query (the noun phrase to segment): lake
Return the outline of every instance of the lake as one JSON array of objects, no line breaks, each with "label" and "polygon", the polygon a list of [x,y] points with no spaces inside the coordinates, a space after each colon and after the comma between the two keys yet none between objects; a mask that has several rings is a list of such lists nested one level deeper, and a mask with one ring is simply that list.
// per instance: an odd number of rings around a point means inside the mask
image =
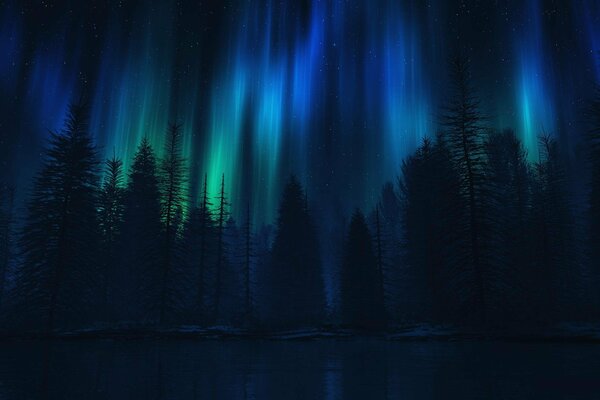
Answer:
[{"label": "lake", "polygon": [[317,399],[600,399],[600,345],[579,343],[550,343],[464,342],[407,342],[356,338],[352,339],[325,339],[301,341],[237,340],[71,340],[42,341],[26,340],[5,341],[0,343],[0,399]]}]

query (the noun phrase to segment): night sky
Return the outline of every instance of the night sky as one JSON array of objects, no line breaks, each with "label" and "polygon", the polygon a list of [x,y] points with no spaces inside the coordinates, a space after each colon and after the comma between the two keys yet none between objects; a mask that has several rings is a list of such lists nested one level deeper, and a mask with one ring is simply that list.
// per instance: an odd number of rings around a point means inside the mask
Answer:
[{"label": "night sky", "polygon": [[118,155],[128,166],[138,142],[146,135],[160,153],[168,122],[181,122],[185,133],[184,152],[190,167],[189,187],[192,200],[198,196],[203,175],[208,174],[209,191],[215,195],[223,172],[234,216],[244,212],[247,200],[251,203],[255,221],[272,222],[283,183],[294,172],[307,187],[310,201],[319,214],[335,217],[357,206],[365,208],[374,205],[382,184],[397,177],[402,160],[426,137],[435,135],[448,87],[448,59],[459,52],[471,58],[472,78],[491,129],[513,128],[524,142],[532,162],[537,158],[536,136],[544,133],[556,136],[572,159],[577,160],[579,141],[585,131],[582,110],[600,76],[600,2],[592,0],[556,1],[527,0],[511,1],[372,1],[216,1],[212,2],[88,1],[0,1],[0,178],[16,184],[24,193],[41,160],[41,150],[50,131],[60,130],[68,104],[84,96],[91,106],[90,130],[103,156]]}]

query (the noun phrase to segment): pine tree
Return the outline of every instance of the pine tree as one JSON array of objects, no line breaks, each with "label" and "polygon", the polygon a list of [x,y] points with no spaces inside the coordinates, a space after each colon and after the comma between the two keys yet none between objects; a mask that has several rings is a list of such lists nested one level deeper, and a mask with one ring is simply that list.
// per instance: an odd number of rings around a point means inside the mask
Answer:
[{"label": "pine tree", "polygon": [[403,261],[406,265],[403,280],[403,296],[413,299],[413,307],[416,311],[404,310],[405,317],[427,319],[446,322],[456,322],[463,318],[462,311],[466,288],[462,278],[464,274],[464,267],[462,258],[455,256],[465,245],[455,228],[463,219],[463,201],[459,191],[459,178],[451,163],[450,155],[441,135],[435,144],[426,138],[414,155],[405,160],[402,167],[402,177],[400,181],[400,195],[402,207],[403,245]]},{"label": "pine tree", "polygon": [[493,265],[493,279],[489,284],[490,298],[489,308],[494,315],[492,319],[504,325],[508,322],[528,322],[532,317],[524,315],[524,311],[531,302],[528,296],[530,292],[526,287],[534,283],[535,278],[531,276],[530,259],[529,221],[531,212],[530,172],[526,159],[526,152],[521,143],[511,130],[491,135],[486,143],[487,165],[486,175],[490,185],[490,200],[493,204],[489,211],[489,220],[493,222],[495,228],[490,237],[493,250],[489,252],[490,261]]},{"label": "pine tree", "polygon": [[406,277],[406,265],[403,261],[402,234],[402,211],[400,198],[392,182],[386,182],[381,189],[381,193],[374,212],[371,216],[372,223],[374,227],[375,239],[378,249],[378,260],[382,274],[386,311],[390,319],[399,317],[407,312],[417,311],[412,301],[407,295],[408,291],[405,285],[409,283]]},{"label": "pine tree", "polygon": [[560,317],[573,316],[575,301],[574,296],[578,295],[577,266],[573,243],[574,230],[566,181],[566,173],[561,158],[558,145],[556,141],[547,136],[541,136],[539,140],[540,158],[534,167],[534,175],[532,197],[532,212],[533,242],[535,279],[531,284],[536,294],[531,305],[535,310],[536,316],[546,322],[559,319]]},{"label": "pine tree", "polygon": [[389,247],[398,247],[399,242],[394,246],[392,237],[388,231],[384,231],[384,223],[379,202],[375,207],[372,213],[371,223],[373,235],[373,244],[377,262],[377,266],[380,290],[383,295],[384,303],[384,307],[387,317],[387,294],[386,287],[389,286],[389,274],[390,265],[388,253],[389,251]]},{"label": "pine tree", "polygon": [[375,234],[376,253],[377,263],[377,269],[380,280],[379,284],[382,295],[384,290],[384,280],[383,267],[384,263],[383,258],[383,247],[382,230],[381,226],[379,206],[376,206],[376,218],[375,227],[376,225]]},{"label": "pine tree", "polygon": [[120,294],[118,310],[122,313],[121,317],[126,321],[145,324],[157,322],[156,310],[160,310],[161,267],[160,260],[161,253],[160,248],[162,236],[161,221],[161,209],[159,187],[155,154],[147,138],[144,138],[138,147],[129,174],[129,179],[126,191],[121,245],[122,265],[119,269],[118,284]]},{"label": "pine tree", "polygon": [[225,191],[225,186],[224,173],[222,176],[220,192],[218,199],[219,203],[217,211],[216,222],[216,252],[215,275],[215,295],[213,309],[213,320],[217,321],[220,315],[221,300],[222,294],[222,274],[226,261],[226,252],[224,232],[225,230],[225,223],[229,214],[227,208],[229,204],[228,204]]},{"label": "pine tree", "polygon": [[381,272],[377,252],[373,247],[373,240],[363,215],[358,209],[352,217],[346,240],[342,270],[341,285],[341,304],[343,325],[359,329],[376,330],[381,329],[386,325],[383,295],[383,289],[381,285]]},{"label": "pine tree", "polygon": [[254,236],[255,271],[254,275],[256,284],[253,296],[253,310],[255,319],[254,323],[259,324],[268,323],[272,320],[273,308],[270,303],[274,297],[273,291],[273,287],[276,281],[273,275],[272,266],[272,257],[271,252],[274,229],[274,225],[267,225],[263,224],[256,232]]},{"label": "pine tree", "polygon": [[205,300],[205,295],[209,294],[207,280],[208,270],[207,266],[211,264],[213,254],[215,233],[211,209],[212,204],[210,203],[207,188],[207,176],[205,173],[203,187],[201,194],[200,204],[191,208],[189,216],[185,224],[183,235],[183,241],[185,249],[185,264],[190,277],[190,284],[194,283],[190,290],[195,299],[190,301],[189,309],[193,309],[191,319],[200,323],[204,321],[206,317]]},{"label": "pine tree", "polygon": [[164,156],[161,164],[160,173],[161,213],[164,233],[162,242],[162,270],[159,324],[164,324],[169,303],[175,297],[169,294],[169,280],[174,272],[180,253],[178,246],[178,234],[180,227],[178,223],[178,213],[182,213],[186,204],[184,187],[186,179],[185,161],[181,155],[181,145],[182,133],[181,126],[177,124],[171,124],[168,130]]},{"label": "pine tree", "polygon": [[87,109],[85,105],[71,105],[62,133],[52,133],[41,172],[36,176],[32,193],[29,201],[25,226],[21,241],[24,260],[20,275],[19,284],[23,299],[23,308],[31,311],[31,316],[38,321],[42,318],[47,332],[51,332],[66,323],[83,322],[84,307],[91,303],[96,270],[96,222],[98,170],[96,150],[87,131]]},{"label": "pine tree", "polygon": [[115,271],[115,267],[118,261],[118,252],[117,245],[119,242],[123,221],[125,189],[124,185],[122,161],[114,156],[112,158],[105,161],[105,165],[104,178],[99,197],[99,227],[101,238],[101,251],[103,282],[103,306],[107,315],[111,315],[110,306],[110,286],[114,277]]},{"label": "pine tree", "polygon": [[246,318],[245,295],[244,246],[244,239],[243,230],[239,229],[235,220],[233,217],[229,217],[226,221],[223,234],[224,258],[221,265],[220,280],[220,296],[218,320],[219,323],[225,323],[231,326],[239,326],[243,324]]},{"label": "pine tree", "polygon": [[246,324],[250,322],[252,318],[252,306],[251,283],[251,261],[254,256],[253,252],[251,216],[250,211],[250,203],[248,203],[246,210],[246,221],[243,228],[244,242],[244,260],[243,264],[244,282],[244,303]]},{"label": "pine tree", "polygon": [[200,211],[199,226],[200,245],[199,262],[199,280],[198,284],[199,298],[199,309],[202,310],[203,296],[205,292],[204,283],[204,278],[206,267],[206,261],[209,255],[209,247],[211,235],[213,227],[213,219],[211,211],[211,207],[212,205],[209,200],[207,188],[207,174],[204,175],[204,185],[202,195],[202,203]]},{"label": "pine tree", "polygon": [[479,100],[475,95],[471,86],[469,64],[466,60],[457,56],[452,63],[452,73],[453,93],[443,119],[444,131],[444,139],[447,144],[451,159],[460,179],[460,191],[465,200],[465,223],[457,227],[468,241],[468,247],[462,256],[463,260],[465,276],[471,276],[473,292],[470,309],[475,311],[473,317],[480,322],[484,322],[486,317],[486,296],[485,292],[486,276],[486,258],[485,249],[487,237],[485,215],[486,203],[485,158],[485,134],[482,115],[479,109]]},{"label": "pine tree", "polygon": [[268,289],[270,311],[269,318],[271,325],[280,328],[292,328],[322,325],[325,308],[325,304],[320,255],[316,230],[313,224],[311,215],[307,207],[305,194],[298,180],[293,175],[286,185],[284,189],[279,209],[276,232],[271,254],[270,270],[270,282]]},{"label": "pine tree", "polygon": [[589,116],[591,127],[587,139],[589,154],[590,182],[590,189],[588,195],[589,241],[588,246],[590,250],[590,260],[592,285],[597,294],[594,297],[594,302],[596,307],[600,307],[600,205],[600,86],[596,90],[596,94],[590,105]]},{"label": "pine tree", "polygon": [[6,289],[6,278],[10,268],[14,251],[13,247],[14,243],[13,237],[14,213],[14,202],[15,188],[8,185],[2,185],[0,193],[0,308],[5,304],[3,302]]}]

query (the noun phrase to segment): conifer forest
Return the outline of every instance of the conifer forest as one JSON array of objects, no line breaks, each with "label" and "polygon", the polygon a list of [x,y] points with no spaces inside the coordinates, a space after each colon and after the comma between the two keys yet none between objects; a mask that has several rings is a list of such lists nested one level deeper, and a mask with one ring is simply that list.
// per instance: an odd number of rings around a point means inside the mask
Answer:
[{"label": "conifer forest", "polygon": [[[598,392],[600,325],[600,3],[590,0],[462,1],[172,1],[0,1],[0,356],[0,398],[593,398]],[[514,374],[534,374],[525,382]]]}]

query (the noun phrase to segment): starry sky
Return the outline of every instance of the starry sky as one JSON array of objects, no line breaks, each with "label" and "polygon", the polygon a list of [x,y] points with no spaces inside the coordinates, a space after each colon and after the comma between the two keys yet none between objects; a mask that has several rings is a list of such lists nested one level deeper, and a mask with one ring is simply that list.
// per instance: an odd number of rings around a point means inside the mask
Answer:
[{"label": "starry sky", "polygon": [[129,166],[136,145],[147,136],[160,154],[168,122],[180,122],[184,131],[183,152],[190,167],[189,188],[191,202],[197,200],[203,175],[207,173],[209,192],[215,195],[223,173],[234,216],[243,213],[247,202],[251,203],[255,222],[273,222],[281,189],[289,173],[295,173],[306,186],[312,207],[323,215],[343,214],[355,207],[369,208],[375,203],[382,184],[397,177],[402,160],[426,137],[434,137],[448,90],[448,59],[460,52],[472,61],[472,78],[490,129],[513,128],[525,144],[531,161],[537,158],[536,137],[543,133],[555,136],[574,159],[585,128],[581,109],[600,80],[600,1],[512,0],[507,1],[409,0],[204,1],[71,1],[0,1],[0,179],[16,183],[22,193],[40,164],[42,150],[50,131],[60,130],[68,104],[84,97],[90,105],[90,130],[103,156],[118,155]]}]

